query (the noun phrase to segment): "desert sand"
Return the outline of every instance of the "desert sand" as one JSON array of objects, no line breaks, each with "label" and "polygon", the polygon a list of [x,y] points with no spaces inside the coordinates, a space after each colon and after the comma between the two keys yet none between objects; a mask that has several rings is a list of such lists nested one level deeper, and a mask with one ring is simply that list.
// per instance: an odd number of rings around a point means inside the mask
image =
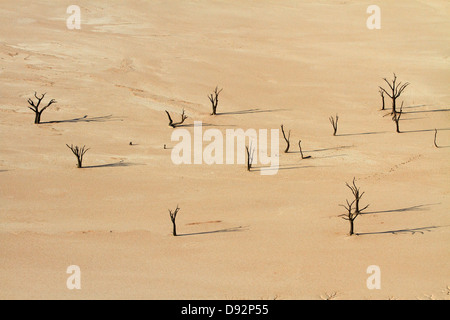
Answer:
[{"label": "desert sand", "polygon": [[[381,9],[381,30],[371,30],[366,27],[368,1],[284,1],[105,1],[76,1],[81,9],[81,30],[69,30],[66,25],[68,1],[3,0],[0,4],[0,137],[0,299],[450,299],[450,268],[449,163],[450,147],[450,25],[448,0],[376,1]],[[201,121],[210,129],[279,129],[282,123],[291,132],[292,152],[283,154],[284,142],[280,132],[279,173],[264,177],[258,164],[249,173],[244,165],[176,165],[171,161],[172,135],[164,109],[178,117],[183,108],[188,116],[184,128],[193,132],[193,121]],[[390,100],[386,99],[387,110],[382,111],[378,86],[387,87],[382,78],[392,79],[394,71],[400,81],[411,83],[397,101],[405,101],[399,134],[389,114]],[[352,196],[345,184],[354,178],[364,194],[362,204],[371,206],[355,220],[355,235],[348,236],[348,222],[338,216],[346,212],[340,205]],[[42,114],[42,124],[36,125],[27,101],[36,92],[57,101]],[[69,265],[80,266],[81,289],[69,290],[66,285]],[[90,146],[80,170],[66,144]],[[379,265],[381,289],[367,288],[368,266]],[[221,89],[218,114],[212,117],[208,95],[217,86]],[[177,218],[178,237],[173,237],[168,209],[181,208]],[[328,117],[339,114],[338,134],[334,137]],[[296,145],[301,138],[304,154],[312,157],[302,160]],[[438,148],[432,145],[436,127]]]}]

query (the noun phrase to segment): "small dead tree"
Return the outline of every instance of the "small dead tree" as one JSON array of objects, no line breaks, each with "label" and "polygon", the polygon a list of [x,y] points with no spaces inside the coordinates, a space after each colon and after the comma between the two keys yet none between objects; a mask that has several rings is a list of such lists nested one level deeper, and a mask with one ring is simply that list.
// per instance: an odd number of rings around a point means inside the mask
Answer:
[{"label": "small dead tree", "polygon": [[384,91],[380,89],[379,92],[381,96],[382,102],[382,106],[381,110],[385,110],[385,102]]},{"label": "small dead tree", "polygon": [[396,126],[396,132],[400,134],[399,123],[402,113],[403,103],[403,101],[400,109],[397,113],[397,111],[394,112],[392,116],[392,120],[395,122]]},{"label": "small dead tree", "polygon": [[288,136],[286,136],[284,129],[283,123],[281,126],[282,133],[287,145],[285,151],[283,152],[288,153],[290,146],[290,135],[291,131],[289,129]]},{"label": "small dead tree", "polygon": [[166,109],[165,111],[169,119],[169,127],[170,125],[173,129],[174,128],[182,124],[188,118],[185,114],[185,110],[183,109],[181,117],[181,121],[179,122],[173,122],[173,121],[168,111]]},{"label": "small dead tree", "polygon": [[254,147],[253,149],[251,143],[249,148],[249,146],[246,146],[247,162],[247,170],[250,172],[253,164],[254,154]]},{"label": "small dead tree", "polygon": [[437,149],[438,148],[440,147],[438,146],[436,141],[437,139],[437,129],[435,129],[434,141],[434,145]]},{"label": "small dead tree", "polygon": [[311,158],[311,156],[304,156],[302,150],[301,145],[301,141],[300,139],[298,143],[300,154],[301,154],[301,158],[304,159]]},{"label": "small dead tree", "polygon": [[217,85],[214,91],[214,92],[209,95],[208,96],[209,99],[212,105],[212,111],[211,115],[216,115],[217,113],[216,114],[218,103],[218,97],[220,93],[223,89],[223,88],[219,90]]},{"label": "small dead tree", "polygon": [[35,102],[30,98],[28,99],[28,103],[32,106],[27,108],[31,109],[34,113],[35,111],[35,124],[39,124],[41,119],[41,116],[44,110],[46,110],[51,104],[56,103],[56,100],[52,99],[51,99],[47,105],[39,110],[39,107],[46,94],[47,93],[42,94],[41,97],[38,97],[36,92],[35,91],[34,95],[37,100],[36,105]]},{"label": "small dead tree", "polygon": [[394,114],[396,111],[396,99],[399,97],[409,84],[408,82],[402,84],[402,82],[396,83],[397,79],[397,78],[394,72],[394,77],[391,84],[386,78],[382,78],[388,85],[391,91],[391,93],[390,93],[380,86],[379,85],[380,90],[387,94],[392,100],[392,110],[391,114]]},{"label": "small dead tree", "polygon": [[[360,188],[356,186],[355,179],[355,177],[354,177],[351,185],[347,183],[346,184],[346,185],[351,191],[354,197],[354,201],[350,202],[346,199],[346,205],[340,205],[342,206],[347,210],[347,214],[342,215],[340,216],[344,219],[349,221],[350,223],[350,230],[349,235],[353,235],[354,233],[354,221],[358,216],[360,214],[366,209],[367,209],[369,205],[364,206],[366,207],[360,208],[360,201],[365,192],[360,193]],[[353,208],[353,204],[355,205],[354,210]]]},{"label": "small dead tree", "polygon": [[70,147],[67,143],[66,145],[73,153],[76,156],[77,160],[77,168],[82,168],[82,163],[84,154],[91,148],[87,148],[86,150],[85,146],[81,147],[70,145]]},{"label": "small dead tree", "polygon": [[176,227],[176,217],[180,209],[178,205],[177,205],[176,209],[172,212],[173,211],[169,209],[170,218],[172,222],[173,226],[173,236],[177,236]]},{"label": "small dead tree", "polygon": [[334,131],[333,135],[336,136],[338,127],[338,120],[339,118],[337,114],[336,115],[335,119],[333,116],[329,117],[329,120],[333,127]]}]

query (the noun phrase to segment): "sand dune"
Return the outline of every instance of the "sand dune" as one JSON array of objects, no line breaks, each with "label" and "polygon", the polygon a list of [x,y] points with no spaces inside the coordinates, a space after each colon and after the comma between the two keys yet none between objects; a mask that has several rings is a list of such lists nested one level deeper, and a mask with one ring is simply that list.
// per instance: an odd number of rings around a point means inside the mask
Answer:
[{"label": "sand dune", "polygon": [[[7,1],[0,3],[0,77],[1,81],[0,128],[0,299],[8,299],[360,299],[450,299],[450,227],[449,168],[450,140],[449,5],[447,1],[380,1],[382,24],[381,30],[366,29],[366,1],[94,1],[77,1],[81,9],[81,30],[66,29],[66,5],[52,1]],[[194,133],[193,121],[202,121],[205,129],[279,129],[281,124],[291,131],[292,152],[283,154],[284,142],[280,133],[279,169],[276,175],[260,175],[265,166],[258,164],[248,173],[244,165],[174,165],[171,160],[173,129],[167,126],[166,109],[178,118],[183,108],[188,116],[184,129]],[[378,86],[393,74],[410,84],[399,99],[405,102],[398,135],[388,110],[382,111]],[[348,222],[338,217],[346,211],[340,205],[352,196],[345,184],[354,178],[365,193],[362,201],[370,207],[355,222],[356,235],[348,236]],[[35,91],[58,101],[42,114],[42,124],[33,125],[34,115],[26,106]],[[82,290],[67,290],[67,266],[80,266]],[[88,145],[83,169],[76,168],[76,160],[65,144]],[[369,290],[366,284],[370,264],[381,269],[381,289]],[[208,95],[217,85],[222,89],[217,116],[212,116]],[[177,206],[181,208],[177,219],[178,237],[172,237],[168,210]],[[328,117],[339,114],[338,134],[334,136]],[[301,139],[303,152],[312,158],[301,160],[296,144]],[[436,128],[439,149],[432,145]]]}]

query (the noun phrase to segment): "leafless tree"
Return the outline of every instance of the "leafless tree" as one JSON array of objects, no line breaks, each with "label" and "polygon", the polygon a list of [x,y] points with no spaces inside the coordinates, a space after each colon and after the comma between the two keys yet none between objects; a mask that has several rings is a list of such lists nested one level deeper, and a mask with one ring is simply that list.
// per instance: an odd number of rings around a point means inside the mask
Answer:
[{"label": "leafless tree", "polygon": [[395,111],[392,115],[392,119],[396,124],[396,132],[400,134],[399,123],[402,113],[403,103],[403,101],[401,107],[399,111]]},{"label": "leafless tree", "polygon": [[250,172],[253,164],[254,154],[254,147],[253,149],[251,143],[249,148],[249,146],[246,146],[247,160],[247,170]]},{"label": "leafless tree", "polygon": [[165,111],[169,119],[169,127],[170,125],[173,129],[174,128],[182,124],[188,118],[185,114],[185,110],[183,109],[181,117],[181,121],[179,122],[173,122],[173,121],[168,111],[166,109]]},{"label": "leafless tree", "polygon": [[66,145],[73,153],[76,156],[77,160],[77,168],[82,168],[82,163],[84,154],[91,148],[87,148],[86,150],[85,146],[81,147],[70,145],[70,147],[67,143]]},{"label": "leafless tree", "polygon": [[396,99],[399,97],[409,84],[408,82],[402,84],[402,82],[396,83],[397,79],[397,78],[394,72],[394,77],[391,84],[386,78],[382,78],[388,85],[391,91],[391,93],[390,93],[380,86],[379,85],[380,90],[381,90],[389,96],[392,100],[392,110],[391,114],[394,114],[396,111]]},{"label": "leafless tree", "polygon": [[173,211],[169,209],[170,218],[172,222],[173,226],[173,236],[177,236],[176,227],[176,217],[180,209],[178,205],[177,205],[176,209],[172,212]]},{"label": "leafless tree", "polygon": [[[366,209],[370,206],[368,205],[360,209],[360,200],[364,194],[364,192],[360,193],[360,188],[356,186],[355,178],[353,178],[352,186],[346,183],[346,185],[351,191],[354,197],[354,200],[350,202],[347,199],[345,205],[340,204],[347,210],[346,214],[341,215],[342,218],[350,222],[350,230],[349,235],[354,235],[354,222],[357,217]],[[353,204],[355,206],[353,209]]]},{"label": "leafless tree", "polygon": [[301,154],[301,158],[304,159],[311,158],[311,156],[304,156],[302,150],[301,145],[301,141],[300,139],[298,143],[300,154]]},{"label": "leafless tree", "polygon": [[209,99],[212,105],[212,111],[211,115],[216,115],[217,113],[216,114],[218,103],[218,97],[220,93],[223,89],[223,88],[219,90],[217,85],[214,91],[214,92],[209,95],[208,96]]},{"label": "leafless tree", "polygon": [[281,127],[282,133],[287,145],[285,151],[283,152],[288,153],[290,146],[290,135],[291,131],[289,130],[287,138],[284,130],[284,127],[282,123]]},{"label": "leafless tree", "polygon": [[335,119],[333,116],[329,117],[329,120],[333,127],[334,131],[333,135],[336,136],[338,127],[338,120],[339,118],[337,114],[336,115]]},{"label": "leafless tree", "polygon": [[385,110],[385,102],[384,91],[380,89],[379,92],[381,96],[382,100],[382,109],[380,110]]},{"label": "leafless tree", "polygon": [[35,102],[30,98],[28,99],[28,103],[32,106],[27,108],[31,109],[34,113],[35,111],[35,124],[39,124],[41,119],[41,116],[44,110],[46,110],[51,104],[56,103],[56,100],[52,99],[51,99],[47,105],[39,110],[39,107],[46,94],[47,93],[42,94],[41,97],[38,97],[36,92],[35,91],[34,95],[37,100],[37,101],[36,105]]}]

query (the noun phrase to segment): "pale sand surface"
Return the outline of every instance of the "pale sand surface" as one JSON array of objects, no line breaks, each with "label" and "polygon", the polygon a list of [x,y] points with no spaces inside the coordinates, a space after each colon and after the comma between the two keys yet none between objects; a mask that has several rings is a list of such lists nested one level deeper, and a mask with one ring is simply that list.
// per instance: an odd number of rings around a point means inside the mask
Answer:
[{"label": "pale sand surface", "polygon": [[[320,299],[336,293],[335,299],[449,299],[450,271],[449,161],[450,145],[450,44],[449,2],[445,1],[377,1],[382,10],[382,30],[367,30],[367,1],[80,1],[83,29],[70,31],[65,26],[67,2],[7,0],[0,2],[0,77],[1,81],[0,130],[0,299],[111,299]],[[277,129],[282,123],[291,131],[294,152],[280,155],[280,171],[274,176],[261,176],[259,169],[247,173],[244,165],[174,165],[163,145],[174,146],[164,109],[178,115],[184,107],[189,117],[185,124],[201,121],[224,132],[228,128]],[[400,135],[386,112],[381,111],[378,89],[383,77],[391,78],[394,71],[400,80],[411,83],[400,98],[405,104]],[[339,205],[352,195],[345,184],[355,178],[365,194],[361,202],[370,204],[368,214],[358,217],[354,225],[359,235],[348,237],[348,223],[337,216],[345,212]],[[36,91],[59,101],[42,114],[42,124],[35,125],[26,101]],[[81,269],[82,290],[66,289],[66,267],[77,264]],[[84,163],[92,168],[78,169],[66,143],[89,146]],[[368,290],[366,267],[377,264],[381,270],[381,290]],[[222,88],[218,112],[230,113],[212,117],[207,95],[218,85]],[[177,220],[179,237],[172,237],[168,210],[179,204],[181,208]],[[339,135],[334,137],[327,117],[339,113]],[[297,140],[301,139],[304,152],[312,159],[299,159]],[[434,129],[438,128],[438,149],[433,146]],[[280,136],[280,152],[285,148]]]}]

